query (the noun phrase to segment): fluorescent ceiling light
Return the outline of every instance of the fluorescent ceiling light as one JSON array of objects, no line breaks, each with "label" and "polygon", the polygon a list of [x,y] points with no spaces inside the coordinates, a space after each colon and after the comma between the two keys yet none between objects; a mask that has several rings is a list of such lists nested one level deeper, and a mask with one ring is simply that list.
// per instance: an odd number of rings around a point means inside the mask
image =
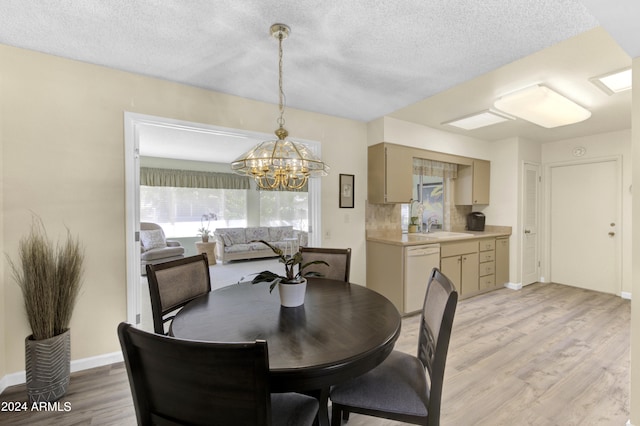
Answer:
[{"label": "fluorescent ceiling light", "polygon": [[471,130],[492,125],[513,119],[514,118],[494,112],[490,110],[480,112],[447,122],[441,123],[444,125],[449,125],[467,130]]},{"label": "fluorescent ceiling light", "polygon": [[602,90],[609,95],[611,95],[632,89],[632,72],[631,68],[626,69],[596,77],[589,80]]},{"label": "fluorescent ceiling light", "polygon": [[507,113],[546,128],[552,128],[572,124],[586,120],[591,116],[591,112],[565,97],[547,87],[539,85],[535,85],[504,96],[494,102],[494,107]]}]

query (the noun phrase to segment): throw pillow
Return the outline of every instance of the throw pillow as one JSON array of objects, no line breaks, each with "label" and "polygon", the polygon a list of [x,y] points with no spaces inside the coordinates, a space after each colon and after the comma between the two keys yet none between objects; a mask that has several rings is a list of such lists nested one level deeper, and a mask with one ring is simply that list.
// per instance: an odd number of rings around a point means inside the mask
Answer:
[{"label": "throw pillow", "polygon": [[232,245],[232,241],[229,235],[225,234],[220,234],[223,240],[225,246],[230,246]]},{"label": "throw pillow", "polygon": [[156,229],[154,230],[145,230],[141,231],[140,236],[141,242],[143,247],[145,251],[153,249],[162,248],[168,247],[167,246],[163,231],[160,229]]}]

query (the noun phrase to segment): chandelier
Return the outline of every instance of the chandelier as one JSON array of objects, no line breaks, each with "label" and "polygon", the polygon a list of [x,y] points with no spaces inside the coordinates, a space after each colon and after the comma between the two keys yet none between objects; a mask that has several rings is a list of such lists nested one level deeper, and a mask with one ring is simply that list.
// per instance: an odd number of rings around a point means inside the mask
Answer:
[{"label": "chandelier", "polygon": [[288,139],[288,132],[284,127],[285,122],[284,117],[283,68],[283,58],[282,41],[290,34],[290,28],[283,24],[273,24],[270,29],[272,36],[278,40],[279,46],[279,110],[280,114],[277,122],[279,126],[275,133],[278,139],[261,142],[250,150],[239,157],[231,163],[232,170],[236,173],[253,177],[260,189],[280,189],[285,190],[300,189],[304,187],[310,177],[327,176],[329,167],[316,157],[306,145],[294,142]]}]

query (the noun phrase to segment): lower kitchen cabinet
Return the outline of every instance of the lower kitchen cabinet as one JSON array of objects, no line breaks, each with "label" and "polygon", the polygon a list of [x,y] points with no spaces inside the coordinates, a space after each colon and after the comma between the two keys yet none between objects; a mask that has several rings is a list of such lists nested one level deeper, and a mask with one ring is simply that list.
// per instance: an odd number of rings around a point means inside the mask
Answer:
[{"label": "lower kitchen cabinet", "polygon": [[381,294],[391,301],[402,315],[418,312],[422,309],[430,273],[433,268],[438,268],[440,261],[439,244],[417,245],[407,246],[386,244],[370,241],[367,244],[367,287]]},{"label": "lower kitchen cabinet", "polygon": [[510,278],[509,275],[509,237],[502,238],[496,238],[496,247],[495,251],[496,255],[496,271],[495,275],[496,285],[497,286],[501,287],[508,283]]},{"label": "lower kitchen cabinet", "polygon": [[479,290],[484,290],[494,288],[496,283],[495,274],[496,255],[495,248],[495,238],[487,239],[480,240],[479,245],[480,252],[479,255]]},{"label": "lower kitchen cabinet", "polygon": [[443,244],[441,246],[441,272],[450,279],[458,291],[459,297],[463,298],[478,293],[479,289],[479,249],[478,240]]}]

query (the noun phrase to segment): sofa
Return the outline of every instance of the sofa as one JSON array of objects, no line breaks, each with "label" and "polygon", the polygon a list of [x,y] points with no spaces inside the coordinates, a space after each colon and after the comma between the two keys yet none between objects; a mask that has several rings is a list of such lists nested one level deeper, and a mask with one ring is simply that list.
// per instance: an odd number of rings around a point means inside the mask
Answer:
[{"label": "sofa", "polygon": [[277,256],[268,246],[258,242],[251,242],[257,240],[263,240],[280,249],[285,250],[297,249],[301,242],[302,234],[300,231],[295,231],[292,226],[276,226],[272,227],[221,228],[214,230],[214,234],[216,241],[216,258],[223,263],[232,260],[264,258]]},{"label": "sofa", "polygon": [[141,251],[140,255],[141,263],[141,274],[146,276],[146,264],[156,264],[178,259],[183,258],[185,250],[178,241],[166,240],[165,235],[162,229],[158,224],[145,222],[140,222],[140,247]]}]

